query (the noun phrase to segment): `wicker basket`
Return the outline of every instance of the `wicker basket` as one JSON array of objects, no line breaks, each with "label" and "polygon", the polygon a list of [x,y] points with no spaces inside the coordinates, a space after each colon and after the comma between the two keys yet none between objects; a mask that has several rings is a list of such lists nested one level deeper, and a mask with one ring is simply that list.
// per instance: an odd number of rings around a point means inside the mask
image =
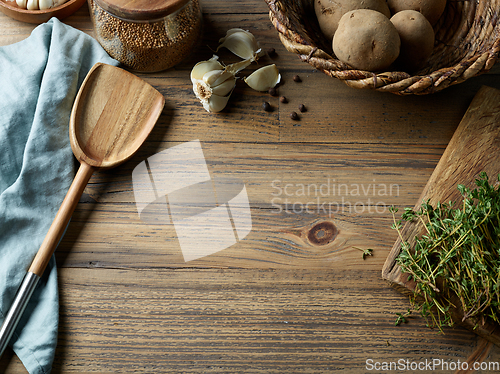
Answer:
[{"label": "wicker basket", "polygon": [[435,93],[451,85],[459,83],[490,70],[498,59],[500,47],[500,0],[448,0],[445,11],[435,27],[436,42],[433,53],[424,68],[412,75],[399,71],[394,71],[375,73],[366,71],[356,70],[335,58],[330,44],[322,35],[314,11],[314,0],[265,0],[270,10],[270,19],[277,30],[281,41],[287,50],[297,54],[301,60],[307,62],[315,68],[330,76],[341,80],[351,87],[360,88],[368,88],[402,95]]}]

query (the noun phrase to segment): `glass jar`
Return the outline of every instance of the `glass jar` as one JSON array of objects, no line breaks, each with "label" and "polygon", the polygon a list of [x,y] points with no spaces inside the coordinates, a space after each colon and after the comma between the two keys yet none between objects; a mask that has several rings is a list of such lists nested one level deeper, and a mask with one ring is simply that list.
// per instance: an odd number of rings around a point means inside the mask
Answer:
[{"label": "glass jar", "polygon": [[202,15],[199,0],[163,0],[159,1],[143,0],[88,0],[89,8],[96,38],[109,55],[119,61],[128,69],[139,72],[158,72],[172,67],[187,57],[191,52],[200,38],[202,25]]}]

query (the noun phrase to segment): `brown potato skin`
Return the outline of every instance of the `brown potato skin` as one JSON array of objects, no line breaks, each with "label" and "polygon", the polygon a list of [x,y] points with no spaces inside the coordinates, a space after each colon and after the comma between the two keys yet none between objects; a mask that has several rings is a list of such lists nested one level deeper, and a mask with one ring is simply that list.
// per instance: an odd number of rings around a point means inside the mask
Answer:
[{"label": "brown potato skin", "polygon": [[414,10],[419,12],[423,14],[433,26],[435,25],[443,13],[446,7],[447,0],[387,0],[387,3],[393,15],[400,11],[407,10]]},{"label": "brown potato skin", "polygon": [[432,26],[428,20],[419,12],[412,10],[407,10],[396,13],[390,20],[394,25],[398,32],[401,40],[400,54],[395,63],[395,68],[409,72],[413,72],[423,67],[432,53],[434,46],[434,31]]},{"label": "brown potato skin", "polygon": [[388,6],[385,0],[314,0],[314,6],[317,19],[323,34],[331,41],[336,30],[339,22],[342,16],[349,11],[357,9],[370,9],[378,11],[390,18],[391,14]]},{"label": "brown potato skin", "polygon": [[387,17],[381,13],[373,10],[360,9],[348,12],[341,18],[338,29],[334,36],[332,43],[333,50],[338,59],[356,69],[370,71],[378,71],[386,69],[395,61],[399,54],[400,46],[400,39],[397,30]]}]

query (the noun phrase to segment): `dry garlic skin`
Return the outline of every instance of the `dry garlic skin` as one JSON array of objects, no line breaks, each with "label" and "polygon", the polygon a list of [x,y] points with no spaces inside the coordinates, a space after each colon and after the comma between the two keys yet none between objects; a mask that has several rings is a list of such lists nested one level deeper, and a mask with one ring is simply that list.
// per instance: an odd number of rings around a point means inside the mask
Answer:
[{"label": "dry garlic skin", "polygon": [[399,55],[400,49],[400,37],[395,27],[386,16],[379,12],[372,10],[361,9],[347,12],[340,20],[338,29],[334,36],[332,46],[334,52],[338,59],[356,69],[370,71],[380,71],[389,68]]},{"label": "dry garlic skin", "polygon": [[199,0],[165,0],[161,1],[139,0],[132,1],[126,0],[88,0],[91,19],[93,24],[96,38],[109,55],[119,61],[130,70],[141,72],[155,72],[165,70],[178,64],[190,54],[201,38],[202,18]]}]

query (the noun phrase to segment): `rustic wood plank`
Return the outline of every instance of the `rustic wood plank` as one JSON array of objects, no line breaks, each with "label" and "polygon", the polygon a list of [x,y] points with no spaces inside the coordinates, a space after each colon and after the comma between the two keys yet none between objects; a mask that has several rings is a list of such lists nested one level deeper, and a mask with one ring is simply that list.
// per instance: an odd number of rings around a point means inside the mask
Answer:
[{"label": "rustic wood plank", "polygon": [[[345,90],[342,82],[325,80],[321,72],[301,73],[302,83],[294,83],[290,76],[296,73],[292,72],[286,75],[286,84],[279,90],[290,99],[288,105],[280,105],[280,121],[282,125],[281,141],[296,141],[325,142],[348,142],[357,141],[388,144],[395,143],[434,144],[441,139],[445,140],[451,137],[473,96],[483,84],[491,83],[499,87],[497,76],[473,80],[462,87],[453,87],[441,94],[409,97],[381,94],[368,90]],[[308,108],[307,112],[300,114],[301,121],[293,121],[289,119],[288,113],[293,110],[298,111],[298,106],[301,102]],[[357,108],[354,112],[344,108]],[[289,87],[293,85],[301,88]]]},{"label": "rustic wood plank", "polygon": [[[340,370],[350,373],[363,372],[367,359],[389,362],[404,359],[419,361],[438,359],[464,361],[473,350],[477,339],[475,335],[463,329],[446,329],[446,335],[436,335],[434,331],[425,328],[419,318],[411,319],[410,323],[398,327],[394,326],[395,313],[406,309],[406,300],[384,284],[375,270],[360,275],[352,271],[268,270],[253,271],[243,270],[148,270],[70,269],[64,268],[59,271],[60,283],[60,327],[53,373],[180,372],[248,372],[277,373],[289,370],[304,372],[320,372]],[[0,362],[7,363],[4,374],[26,373],[22,364],[8,352]],[[498,352],[494,348],[486,361],[499,360]],[[378,303],[380,299],[386,300],[391,306]]]},{"label": "rustic wood plank", "polygon": [[[188,267],[192,266],[261,268],[276,267],[341,267],[380,268],[389,248],[387,244],[395,241],[396,233],[390,229],[391,219],[388,208],[393,205],[401,207],[411,205],[419,195],[414,193],[422,189],[443,151],[442,146],[413,148],[409,151],[407,146],[393,146],[390,151],[384,145],[338,145],[334,147],[317,144],[243,144],[202,142],[204,153],[212,178],[236,177],[245,184],[251,208],[253,228],[251,233],[235,247],[194,263],[185,263],[180,253],[175,230],[170,222],[154,224],[141,220],[136,209],[132,183],[132,170],[147,157],[144,153],[117,169],[95,174],[89,184],[57,252],[63,266],[157,267]],[[306,238],[320,222],[330,222],[341,231],[334,240],[318,246]],[[353,247],[375,248],[375,254],[368,262],[361,261],[361,253]],[[162,144],[173,147],[179,143]]]},{"label": "rustic wood plank", "polygon": [[[439,335],[423,326],[418,318],[403,326],[394,326],[394,312],[406,309],[406,300],[385,285],[376,271],[368,271],[362,275],[349,271],[270,270],[266,271],[222,270],[216,272],[208,270],[144,271],[63,269],[60,274],[65,286],[61,291],[61,323],[54,371],[73,372],[208,372],[283,372],[287,370],[310,372],[337,370],[354,373],[364,371],[366,359],[394,361],[407,357],[412,360],[439,359],[450,360],[465,359],[471,352],[477,339],[475,335],[461,328],[447,329],[445,335]],[[377,302],[381,299],[389,301],[391,308]],[[93,296],[87,296],[90,288]]]},{"label": "rustic wood plank", "polygon": [[[447,144],[474,95],[484,83],[500,87],[500,75],[490,74],[476,78],[459,86],[452,87],[436,95],[404,97],[365,90],[356,90],[348,87],[343,83],[328,77],[284,52],[273,59],[265,57],[260,60],[261,65],[275,63],[281,71],[283,82],[278,88],[278,95],[287,97],[288,103],[281,103],[278,97],[253,91],[239,80],[228,105],[221,114],[206,113],[194,96],[189,78],[190,69],[169,71],[153,76],[142,76],[163,93],[167,100],[167,108],[160,126],[166,128],[165,134],[169,141],[184,141],[196,138],[205,141],[239,141],[250,138],[260,142],[374,143],[389,144]],[[210,58],[213,52],[208,51],[200,57],[187,61],[185,67],[191,67],[198,61]],[[273,109],[270,113],[262,110],[263,101],[268,101]],[[257,66],[253,65],[241,72],[242,78],[251,73]],[[289,118],[292,111],[298,112],[301,120],[295,121]],[[302,83],[295,83],[292,78],[298,71],[302,78]],[[308,110],[301,114],[298,108],[303,103]],[[271,35],[263,35],[262,40],[275,40]],[[273,45],[279,51],[281,47]]]},{"label": "rustic wood plank", "polygon": [[[298,185],[285,192],[300,197],[299,186],[312,187],[308,194],[306,190],[303,195],[314,195],[322,184],[330,184],[330,188],[325,187],[324,197],[349,194],[369,197],[390,195],[390,189],[393,185],[393,195],[404,198],[403,205],[420,196],[415,191],[424,186],[446,147],[440,146],[420,146],[394,145],[390,147],[378,144],[367,145],[361,144],[298,144],[276,143],[262,144],[258,143],[206,142],[202,141],[201,145],[208,168],[213,178],[220,178],[233,176],[248,184],[252,203],[260,205],[270,205],[272,196],[280,193],[278,186],[283,190],[287,184]],[[134,203],[132,173],[139,163],[157,153],[181,143],[175,142],[156,143],[149,140],[130,161],[112,170],[104,171],[94,174],[85,192],[97,202]],[[392,200],[387,204],[398,204]]]}]

